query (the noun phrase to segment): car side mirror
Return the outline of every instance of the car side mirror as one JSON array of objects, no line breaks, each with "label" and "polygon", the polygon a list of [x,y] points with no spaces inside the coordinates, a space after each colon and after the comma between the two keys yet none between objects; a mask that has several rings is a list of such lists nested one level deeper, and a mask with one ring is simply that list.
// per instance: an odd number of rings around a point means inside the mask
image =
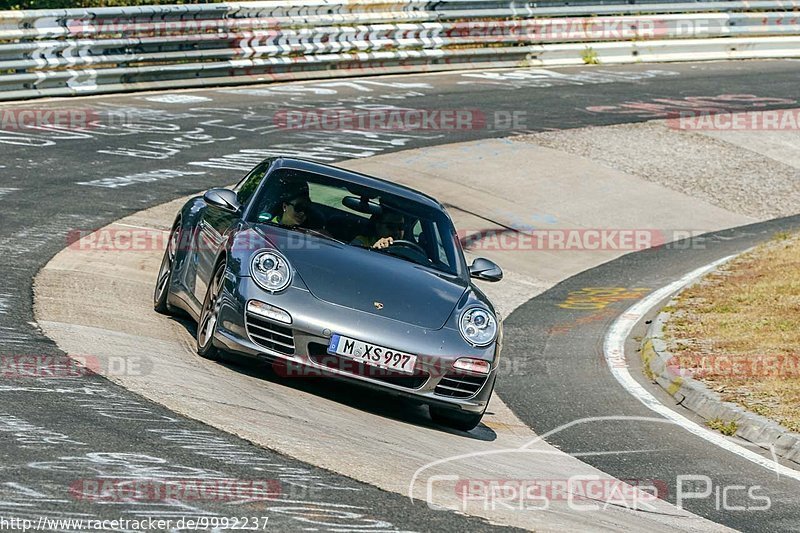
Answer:
[{"label": "car side mirror", "polygon": [[495,282],[500,281],[503,277],[503,273],[501,268],[493,262],[484,258],[476,258],[473,262],[471,266],[469,267],[470,277],[486,281]]},{"label": "car side mirror", "polygon": [[204,195],[204,201],[208,204],[233,213],[238,213],[242,207],[237,198],[237,194],[233,191],[229,189],[219,188],[214,188],[207,191]]}]

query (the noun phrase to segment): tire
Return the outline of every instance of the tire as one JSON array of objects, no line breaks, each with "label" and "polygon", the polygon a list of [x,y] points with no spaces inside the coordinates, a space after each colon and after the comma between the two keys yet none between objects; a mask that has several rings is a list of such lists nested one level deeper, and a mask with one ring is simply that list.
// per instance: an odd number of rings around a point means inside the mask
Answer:
[{"label": "tire", "polygon": [[429,409],[432,420],[438,424],[454,429],[462,431],[469,431],[478,426],[485,412],[485,408],[481,413],[470,413],[453,409],[443,408],[429,405]]},{"label": "tire", "polygon": [[171,231],[156,282],[153,299],[153,306],[155,311],[161,314],[170,316],[174,314],[169,307],[168,303],[169,289],[171,284],[175,258],[180,240],[181,230],[180,220]]},{"label": "tire", "polygon": [[217,330],[218,318],[220,307],[220,296],[222,292],[224,283],[224,275],[226,268],[226,261],[221,261],[214,271],[204,301],[197,327],[197,333],[196,338],[198,355],[207,359],[218,361],[222,360],[222,353],[213,344],[213,337]]}]

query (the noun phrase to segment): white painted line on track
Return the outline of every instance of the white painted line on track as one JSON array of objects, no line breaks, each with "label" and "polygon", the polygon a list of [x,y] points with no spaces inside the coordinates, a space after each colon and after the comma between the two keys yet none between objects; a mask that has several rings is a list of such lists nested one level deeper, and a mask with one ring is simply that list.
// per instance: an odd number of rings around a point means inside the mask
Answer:
[{"label": "white painted line on track", "polygon": [[604,353],[606,361],[613,376],[627,391],[650,409],[678,425],[689,432],[719,447],[776,473],[779,477],[782,475],[800,481],[800,471],[782,465],[776,461],[766,458],[688,419],[660,402],[637,381],[633,378],[628,370],[624,346],[626,340],[642,317],[663,299],[733,258],[731,255],[690,272],[681,278],[655,291],[632,306],[612,324],[604,340]]},{"label": "white painted line on track", "polygon": [[155,231],[168,231],[163,229],[153,227],[137,225],[127,224],[128,223],[113,222],[108,226],[118,226],[136,229],[150,230]]}]

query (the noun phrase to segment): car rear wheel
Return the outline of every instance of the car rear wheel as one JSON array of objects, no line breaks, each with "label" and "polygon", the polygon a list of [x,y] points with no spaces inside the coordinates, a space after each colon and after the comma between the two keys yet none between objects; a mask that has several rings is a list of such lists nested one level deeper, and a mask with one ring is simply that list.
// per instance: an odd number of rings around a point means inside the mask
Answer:
[{"label": "car rear wheel", "polygon": [[216,332],[220,308],[222,303],[221,298],[226,264],[223,260],[215,270],[208,288],[198,323],[196,341],[197,339],[197,353],[202,357],[212,360],[221,360],[221,353],[213,344],[213,339]]},{"label": "car rear wheel", "polygon": [[432,420],[438,424],[462,431],[469,431],[478,426],[484,414],[485,410],[480,413],[472,413],[433,406],[430,406],[429,409]]},{"label": "car rear wheel", "polygon": [[158,275],[156,285],[154,292],[154,310],[159,313],[167,315],[173,314],[169,308],[167,303],[174,265],[176,255],[180,238],[180,220],[171,231]]}]

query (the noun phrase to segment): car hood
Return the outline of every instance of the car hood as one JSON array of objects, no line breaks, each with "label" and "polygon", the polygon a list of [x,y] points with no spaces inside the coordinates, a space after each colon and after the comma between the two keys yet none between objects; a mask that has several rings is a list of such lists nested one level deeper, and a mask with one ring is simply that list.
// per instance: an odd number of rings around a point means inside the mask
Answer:
[{"label": "car hood", "polygon": [[292,232],[279,228],[270,227],[260,230],[287,258],[312,294],[323,301],[429,329],[440,329],[445,325],[458,301],[467,289],[467,285],[457,278],[450,278],[404,260],[378,252]]}]

